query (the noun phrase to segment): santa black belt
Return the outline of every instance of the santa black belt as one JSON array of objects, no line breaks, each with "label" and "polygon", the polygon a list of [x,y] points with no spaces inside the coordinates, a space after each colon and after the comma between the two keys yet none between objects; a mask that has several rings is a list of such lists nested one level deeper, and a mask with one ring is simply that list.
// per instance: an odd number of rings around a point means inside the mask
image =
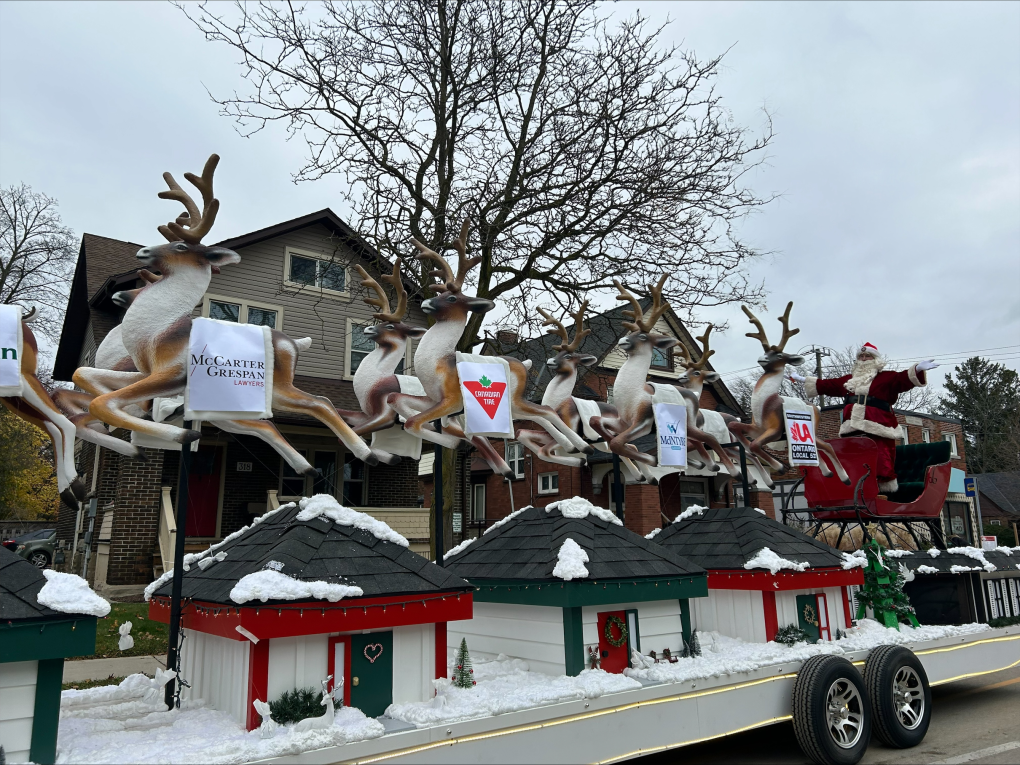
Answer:
[{"label": "santa black belt", "polygon": [[844,401],[844,406],[859,404],[887,411],[891,410],[890,404],[886,401],[875,397],[860,395],[846,397]]}]

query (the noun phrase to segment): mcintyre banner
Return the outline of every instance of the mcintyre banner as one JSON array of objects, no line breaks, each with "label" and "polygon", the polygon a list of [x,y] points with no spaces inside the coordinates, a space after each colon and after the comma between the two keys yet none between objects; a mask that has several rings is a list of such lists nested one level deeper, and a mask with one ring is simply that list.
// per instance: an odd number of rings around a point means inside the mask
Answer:
[{"label": "mcintyre banner", "polygon": [[16,397],[22,395],[22,382],[20,370],[22,347],[22,310],[20,306],[5,304],[0,306],[0,396],[9,397]]},{"label": "mcintyre banner", "polygon": [[190,341],[188,379],[185,395],[185,420],[201,420],[262,419],[271,417],[273,358],[271,328],[202,318],[193,319]]},{"label": "mcintyre banner", "polygon": [[813,412],[804,410],[799,408],[795,409],[784,404],[784,413],[786,425],[789,461],[791,465],[810,465],[817,466],[819,461],[814,429]]},{"label": "mcintyre banner", "polygon": [[509,365],[499,358],[456,352],[457,368],[464,405],[465,433],[469,436],[477,435],[513,439],[514,435],[508,382]]},{"label": "mcintyre banner", "polygon": [[657,436],[658,454],[658,466],[663,467],[687,467],[687,430],[686,426],[687,412],[686,406],[681,403],[653,403]]}]

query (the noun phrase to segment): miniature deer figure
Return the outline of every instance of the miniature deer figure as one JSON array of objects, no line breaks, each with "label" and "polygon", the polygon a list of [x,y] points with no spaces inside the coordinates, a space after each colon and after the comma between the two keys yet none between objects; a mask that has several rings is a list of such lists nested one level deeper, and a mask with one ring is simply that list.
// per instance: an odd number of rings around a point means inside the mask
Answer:
[{"label": "miniature deer figure", "polygon": [[[325,708],[324,714],[318,717],[314,717],[306,718],[296,723],[293,729],[293,733],[302,733],[312,730],[327,729],[333,725],[335,715],[334,698],[333,694],[337,691],[330,692],[328,685],[333,676],[329,675],[326,679],[321,682],[322,690],[322,698],[321,703]],[[338,687],[342,689],[343,685],[342,680]]]},{"label": "miniature deer figure", "polygon": [[[784,330],[779,345],[770,345],[762,324],[745,305],[741,308],[758,331],[745,336],[761,341],[764,353],[758,360],[764,372],[755,385],[751,398],[752,420],[751,424],[736,422],[729,423],[730,429],[743,445],[763,463],[779,472],[786,467],[764,448],[768,444],[785,439],[785,421],[781,391],[786,365],[801,366],[804,362],[804,356],[785,352],[785,346],[789,339],[798,334],[800,329],[789,329],[789,318],[793,304],[791,300],[779,320]],[[819,409],[812,405],[816,442],[819,452],[827,456],[840,480],[849,486],[850,480],[831,446],[818,436]],[[833,475],[823,460],[819,458],[819,468],[824,476]],[[769,489],[774,485],[764,472]]]}]

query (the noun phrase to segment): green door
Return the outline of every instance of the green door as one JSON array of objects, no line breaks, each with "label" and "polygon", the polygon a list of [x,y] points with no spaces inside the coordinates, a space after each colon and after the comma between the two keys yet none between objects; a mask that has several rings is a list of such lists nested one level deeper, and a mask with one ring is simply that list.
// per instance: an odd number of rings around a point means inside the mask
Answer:
[{"label": "green door", "polygon": [[367,717],[379,717],[392,702],[393,659],[392,652],[392,632],[372,632],[374,633],[351,635],[351,686],[350,703],[352,707],[359,708]]},{"label": "green door", "polygon": [[799,627],[805,631],[810,637],[810,642],[818,642],[820,638],[820,632],[817,597],[813,594],[808,595],[798,595],[796,599]]}]

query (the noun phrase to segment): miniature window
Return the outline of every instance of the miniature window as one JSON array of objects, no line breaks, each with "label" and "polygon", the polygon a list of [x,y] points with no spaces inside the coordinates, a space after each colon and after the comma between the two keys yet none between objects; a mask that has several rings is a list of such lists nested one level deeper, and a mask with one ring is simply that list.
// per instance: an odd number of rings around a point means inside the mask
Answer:
[{"label": "miniature window", "polygon": [[545,473],[538,476],[539,485],[538,490],[538,494],[555,494],[559,492],[558,473]]},{"label": "miniature window", "polygon": [[506,461],[509,466],[513,470],[516,478],[524,478],[524,459],[523,446],[517,442],[508,442],[506,449]]},{"label": "miniature window", "polygon": [[944,433],[942,439],[950,443],[951,457],[955,458],[959,457],[957,445],[956,435],[952,433]]}]

